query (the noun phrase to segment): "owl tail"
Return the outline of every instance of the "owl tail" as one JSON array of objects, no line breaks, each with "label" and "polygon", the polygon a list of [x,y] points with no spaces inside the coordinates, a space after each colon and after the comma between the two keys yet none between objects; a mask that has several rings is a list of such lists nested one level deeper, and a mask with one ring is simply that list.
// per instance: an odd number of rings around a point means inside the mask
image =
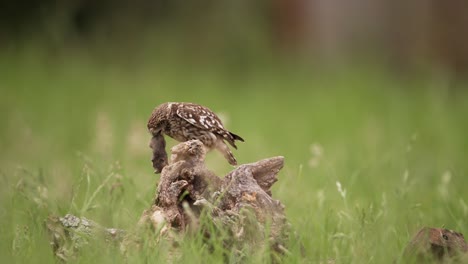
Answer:
[{"label": "owl tail", "polygon": [[237,135],[233,133],[228,131],[228,133],[225,133],[223,136],[226,141],[233,147],[236,149],[237,149],[237,146],[235,144],[235,140],[240,140],[238,141],[244,142],[244,139]]},{"label": "owl tail", "polygon": [[228,133],[233,137],[234,140],[238,140],[242,142],[244,142],[244,139],[237,135],[231,132]]}]

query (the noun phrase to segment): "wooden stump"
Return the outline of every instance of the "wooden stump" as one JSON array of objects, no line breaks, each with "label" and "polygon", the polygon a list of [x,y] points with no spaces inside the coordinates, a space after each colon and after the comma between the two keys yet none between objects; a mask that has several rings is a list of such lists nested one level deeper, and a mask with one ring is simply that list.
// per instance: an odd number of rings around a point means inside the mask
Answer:
[{"label": "wooden stump", "polygon": [[426,263],[434,260],[440,263],[444,263],[450,259],[454,261],[460,260],[467,261],[468,259],[466,255],[468,251],[468,247],[465,241],[463,234],[451,230],[440,228],[434,228],[424,227],[415,235],[406,248],[404,254],[404,258],[412,258],[421,263]]},{"label": "wooden stump", "polygon": [[[285,245],[288,235],[289,225],[284,214],[284,207],[279,201],[272,198],[271,187],[277,180],[277,174],[283,166],[284,157],[275,157],[262,160],[254,163],[241,165],[223,178],[217,177],[214,173],[207,169],[204,163],[205,155],[205,150],[202,143],[196,139],[179,144],[172,148],[171,163],[163,169],[153,205],[143,213],[140,224],[149,223],[159,232],[158,236],[164,235],[168,229],[179,231],[199,228],[199,218],[203,210],[211,215],[210,220],[220,228],[228,231],[230,235],[225,244],[238,248],[245,246],[263,246],[267,243],[278,252],[286,252]],[[268,227],[268,237],[265,236]]]}]

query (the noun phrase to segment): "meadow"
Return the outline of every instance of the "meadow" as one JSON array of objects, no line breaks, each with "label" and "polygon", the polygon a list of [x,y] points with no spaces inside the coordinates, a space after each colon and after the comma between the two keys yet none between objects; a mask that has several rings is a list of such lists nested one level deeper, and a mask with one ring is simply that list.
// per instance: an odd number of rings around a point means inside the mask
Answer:
[{"label": "meadow", "polygon": [[[327,263],[328,259],[340,263],[399,263],[399,258],[411,237],[423,226],[444,227],[468,234],[468,92],[462,83],[453,86],[444,75],[427,74],[400,76],[380,67],[365,64],[330,68],[286,62],[282,64],[261,63],[245,66],[186,63],[151,58],[142,63],[133,61],[123,66],[107,61],[95,61],[92,56],[50,57],[33,53],[3,54],[0,63],[0,209],[0,255],[3,263],[51,263],[55,261],[44,226],[47,216],[70,213],[89,218],[105,226],[131,230],[144,210],[150,205],[158,179],[151,168],[149,142],[146,123],[154,107],[166,101],[187,101],[206,105],[221,116],[227,128],[246,139],[234,153],[240,164],[278,155],[285,156],[285,165],[273,190],[273,197],[282,201],[295,234],[289,246],[292,255],[284,256],[283,263]],[[115,245],[91,245],[77,254],[76,263],[157,263],[166,261],[168,247],[145,248],[124,258]],[[225,252],[221,246],[212,252],[195,236],[180,243],[180,261],[191,263],[220,263]],[[206,164],[219,175],[224,175],[232,169],[219,153],[210,152]],[[246,258],[247,263],[269,263],[267,253],[261,251]],[[168,148],[176,143],[169,139]]]}]

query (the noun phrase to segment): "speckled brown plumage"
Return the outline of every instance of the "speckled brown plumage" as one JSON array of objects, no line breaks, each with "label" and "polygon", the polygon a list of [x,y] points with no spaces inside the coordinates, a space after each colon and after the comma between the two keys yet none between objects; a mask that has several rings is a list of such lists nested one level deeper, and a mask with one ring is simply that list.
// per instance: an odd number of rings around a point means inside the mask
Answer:
[{"label": "speckled brown plumage", "polygon": [[157,136],[160,134],[164,134],[180,142],[196,139],[200,140],[208,149],[216,149],[221,152],[231,165],[237,165],[237,161],[224,141],[226,141],[236,149],[235,140],[244,141],[241,137],[225,129],[220,119],[208,108],[194,103],[173,103],[163,103],[154,109],[148,123],[148,129],[153,136]]}]

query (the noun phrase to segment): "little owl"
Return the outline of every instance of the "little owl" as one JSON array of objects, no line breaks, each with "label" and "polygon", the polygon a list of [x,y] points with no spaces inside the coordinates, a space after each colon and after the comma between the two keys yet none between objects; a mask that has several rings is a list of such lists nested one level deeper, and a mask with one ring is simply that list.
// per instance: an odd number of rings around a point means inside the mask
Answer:
[{"label": "little owl", "polygon": [[225,129],[219,117],[206,107],[192,103],[183,103],[169,102],[160,105],[154,109],[148,122],[148,129],[154,137],[160,137],[164,134],[180,142],[196,139],[200,140],[209,151],[214,148],[221,152],[231,165],[237,165],[236,159],[224,141],[226,141],[232,146],[237,149],[235,144],[235,140],[244,141],[241,137]]}]

